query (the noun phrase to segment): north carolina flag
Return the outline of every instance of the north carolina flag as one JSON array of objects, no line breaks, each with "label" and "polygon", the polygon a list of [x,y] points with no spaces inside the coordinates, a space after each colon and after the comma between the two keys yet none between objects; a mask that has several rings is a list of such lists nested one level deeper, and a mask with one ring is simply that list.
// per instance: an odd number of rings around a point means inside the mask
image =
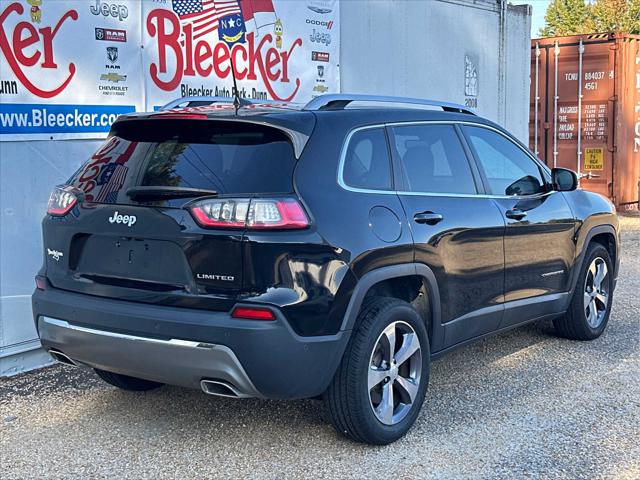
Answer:
[{"label": "north carolina flag", "polygon": [[220,19],[228,17],[232,15],[240,13],[240,7],[237,0],[172,0],[172,8],[181,20],[181,24],[191,24],[193,31],[193,39],[195,40],[209,33],[218,29]]}]

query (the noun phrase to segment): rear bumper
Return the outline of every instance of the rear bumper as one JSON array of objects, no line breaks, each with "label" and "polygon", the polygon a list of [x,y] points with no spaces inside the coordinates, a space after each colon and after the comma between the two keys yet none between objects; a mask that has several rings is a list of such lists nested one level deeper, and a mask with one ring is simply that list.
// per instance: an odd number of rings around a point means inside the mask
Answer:
[{"label": "rear bumper", "polygon": [[291,328],[280,312],[276,312],[276,321],[255,321],[234,319],[227,313],[153,305],[96,297],[49,288],[45,291],[37,290],[33,296],[33,313],[44,350],[56,350],[71,358],[75,363],[114,372],[169,384],[198,388],[204,378],[229,383],[242,396],[270,398],[302,398],[320,395],[327,387],[339,363],[346,344],[347,332],[321,337],[300,337]]}]

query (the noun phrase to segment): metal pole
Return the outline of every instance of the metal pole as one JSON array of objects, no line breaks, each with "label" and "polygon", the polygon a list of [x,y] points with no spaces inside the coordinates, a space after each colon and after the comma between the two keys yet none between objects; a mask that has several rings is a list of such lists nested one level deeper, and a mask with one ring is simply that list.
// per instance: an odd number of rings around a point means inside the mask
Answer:
[{"label": "metal pole", "polygon": [[577,130],[578,128],[577,149],[577,171],[578,177],[580,180],[581,166],[581,161],[582,153],[581,149],[582,125],[582,101],[583,95],[582,90],[583,68],[583,57],[584,49],[583,42],[582,38],[580,38],[578,50],[579,54],[579,62],[578,95],[578,123]]},{"label": "metal pole", "polygon": [[539,44],[537,41],[535,51],[536,60],[535,71],[535,97],[534,120],[534,152],[537,157],[539,154],[539,99],[540,101],[539,92],[539,58],[541,53],[540,51]]},{"label": "metal pole", "polygon": [[[152,107],[148,105],[148,99],[147,76],[142,74],[140,79],[143,96],[143,101],[142,110],[143,112],[147,111],[152,110]],[[139,43],[140,59],[140,66],[141,64],[144,71],[144,57],[145,53],[144,48],[144,37],[142,27],[140,33]],[[145,25],[145,6],[141,1],[140,8],[140,25]]]},{"label": "metal pole", "polygon": [[506,104],[507,101],[506,90],[506,18],[507,0],[500,0],[499,35],[499,50],[498,54],[499,58],[498,83],[498,120],[502,125],[506,125],[506,115],[507,111]]},{"label": "metal pole", "polygon": [[558,58],[560,53],[560,49],[557,41],[556,40],[554,50],[555,60],[554,83],[554,139],[553,164],[554,168],[557,167],[557,157],[558,153],[557,136],[558,110],[557,112],[558,98]]}]

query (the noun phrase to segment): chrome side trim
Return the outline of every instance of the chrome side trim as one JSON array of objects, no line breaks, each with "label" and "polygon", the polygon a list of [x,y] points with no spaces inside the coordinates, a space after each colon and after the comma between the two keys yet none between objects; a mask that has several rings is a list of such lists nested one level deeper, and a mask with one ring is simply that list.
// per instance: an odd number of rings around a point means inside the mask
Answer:
[{"label": "chrome side trim", "polygon": [[544,273],[540,275],[541,277],[545,278],[551,276],[560,275],[564,273],[564,270],[556,270],[558,271],[553,271]]},{"label": "chrome side trim", "polygon": [[358,193],[368,193],[390,195],[388,194],[423,196],[444,197],[467,198],[519,199],[533,199],[543,197],[553,192],[546,192],[541,194],[526,196],[515,196],[484,194],[473,194],[430,192],[412,192],[397,190],[386,190],[366,189],[349,186],[344,180],[343,171],[349,144],[353,135],[361,131],[372,129],[399,126],[424,125],[436,124],[451,125],[467,125],[484,128],[491,130],[501,135],[510,141],[520,149],[540,167],[548,174],[548,167],[542,163],[529,152],[502,131],[491,126],[469,121],[451,120],[435,120],[431,121],[418,121],[396,122],[384,123],[364,126],[355,128],[350,131],[345,138],[341,151],[337,175],[337,183],[345,190]]}]

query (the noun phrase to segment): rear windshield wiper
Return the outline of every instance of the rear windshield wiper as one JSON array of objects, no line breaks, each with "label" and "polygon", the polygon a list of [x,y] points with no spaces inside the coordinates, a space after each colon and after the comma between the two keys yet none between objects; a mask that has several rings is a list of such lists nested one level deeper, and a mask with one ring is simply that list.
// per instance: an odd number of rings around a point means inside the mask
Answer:
[{"label": "rear windshield wiper", "polygon": [[156,199],[166,199],[187,198],[205,196],[214,196],[218,195],[218,191],[213,190],[184,187],[162,186],[141,186],[129,188],[125,193],[132,199],[143,199],[147,200]]}]

